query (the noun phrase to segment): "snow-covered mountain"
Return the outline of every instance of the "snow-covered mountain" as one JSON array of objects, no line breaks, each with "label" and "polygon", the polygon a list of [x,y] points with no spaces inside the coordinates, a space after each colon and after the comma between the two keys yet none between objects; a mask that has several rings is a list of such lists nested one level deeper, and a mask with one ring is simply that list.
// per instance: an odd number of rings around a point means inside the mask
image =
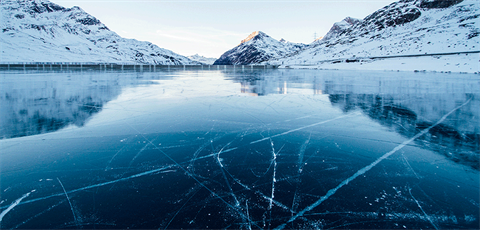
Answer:
[{"label": "snow-covered mountain", "polygon": [[[331,60],[330,64],[339,60],[353,59],[365,61],[364,66],[375,61],[363,58],[393,56],[418,55],[480,51],[480,31],[479,27],[480,5],[478,0],[401,0],[385,7],[369,15],[360,21],[344,21],[335,24],[327,35],[322,39],[314,42],[300,52],[277,61],[270,61],[269,64],[282,64],[286,65],[303,64],[316,64]],[[464,70],[473,72],[478,71],[478,54],[471,54],[459,61],[457,57],[443,55],[426,58],[411,58],[404,63],[424,62],[428,70],[428,64],[437,65],[436,67],[456,70],[449,65],[469,65]],[[404,61],[395,60],[400,70]],[[361,63],[355,63],[359,68]]]},{"label": "snow-covered mountain", "polygon": [[240,65],[260,63],[260,62],[282,57],[298,51],[305,47],[304,44],[288,42],[282,39],[279,41],[272,38],[263,32],[257,31],[251,34],[237,46],[221,55],[221,57],[214,62],[214,65]]},{"label": "snow-covered mountain", "polygon": [[187,56],[189,59],[202,63],[202,64],[211,65],[218,59],[214,58],[210,58],[199,55],[200,54],[194,54],[196,55]]},{"label": "snow-covered mountain", "polygon": [[127,63],[160,64],[166,65],[185,64],[200,64],[185,57],[168,50],[159,47],[149,42],[140,41],[122,38],[94,17],[78,7],[66,8],[53,3],[47,0],[1,0],[1,31],[0,36],[1,48],[1,62],[94,62]]}]

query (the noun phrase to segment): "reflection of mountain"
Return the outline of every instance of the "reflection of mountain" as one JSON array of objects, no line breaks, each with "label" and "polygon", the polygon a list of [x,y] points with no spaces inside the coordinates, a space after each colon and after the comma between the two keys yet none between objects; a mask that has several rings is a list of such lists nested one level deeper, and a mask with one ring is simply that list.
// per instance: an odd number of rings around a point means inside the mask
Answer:
[{"label": "reflection of mountain", "polygon": [[97,82],[95,78],[85,81],[85,76],[75,76],[49,77],[43,78],[38,76],[32,77],[25,77],[25,81],[14,81],[1,83],[4,87],[0,96],[0,109],[2,116],[0,135],[1,138],[11,138],[38,134],[56,131],[69,125],[83,126],[90,117],[101,110],[104,104],[113,99],[120,94],[121,89],[118,85],[106,84],[106,82]]},{"label": "reflection of mountain", "polygon": [[[328,96],[333,105],[341,107],[343,111],[347,111],[359,108],[372,119],[406,137],[410,138],[414,136],[423,129],[432,125],[437,121],[428,118],[444,115],[443,113],[429,114],[427,111],[433,107],[446,109],[444,105],[446,100],[439,99],[437,95],[421,99],[416,101],[406,100],[400,96],[363,94],[332,94]],[[478,116],[478,107],[466,106],[466,108],[459,109],[458,112],[451,114],[447,120],[431,129],[428,134],[421,137],[416,140],[416,144],[443,154],[448,158],[456,162],[470,166],[475,169],[479,169],[479,149],[480,133],[478,129],[478,124],[473,117],[476,113]],[[472,95],[465,95],[465,101],[471,98],[471,104],[479,105],[479,99]]]},{"label": "reflection of mountain", "polygon": [[480,115],[480,83],[466,76],[458,75],[451,75],[403,73],[391,73],[327,72],[320,73],[312,71],[306,71],[299,75],[292,75],[285,72],[277,71],[255,76],[240,75],[233,80],[240,83],[242,93],[248,93],[258,96],[272,94],[304,94],[308,95],[327,94],[332,104],[339,107],[345,112],[357,109],[361,110],[371,118],[379,123],[408,138],[412,137],[422,129],[428,127],[458,106],[470,99],[470,103],[453,113],[441,124],[430,130],[429,134],[417,139],[417,144],[440,153],[452,160],[479,169]]},{"label": "reflection of mountain", "polygon": [[[415,101],[401,96],[362,94],[331,94],[329,97],[333,105],[341,107],[343,111],[347,111],[359,108],[372,119],[408,138],[415,136],[421,130],[433,125],[438,119],[434,118],[444,115],[444,111],[453,109],[448,106],[449,102],[448,95],[442,97],[442,95],[425,95],[425,97]],[[447,120],[431,129],[428,134],[421,137],[416,140],[416,144],[440,153],[454,161],[471,167],[480,170],[480,132],[478,124],[478,120],[473,120],[474,116],[478,116],[480,109],[480,100],[472,95],[464,95],[464,101],[472,99],[470,103],[456,112],[450,115]],[[436,109],[438,113],[431,113]]]},{"label": "reflection of mountain", "polygon": [[272,70],[273,71],[253,72],[247,74],[235,75],[236,76],[229,80],[240,83],[241,87],[241,92],[256,96],[262,96],[272,94],[285,94],[294,92],[302,91],[302,94],[322,94],[321,85],[316,76],[309,75],[305,75],[302,77],[298,77],[294,75],[289,75],[288,72]]},{"label": "reflection of mountain", "polygon": [[[25,101],[25,108],[15,111],[8,111],[12,116],[5,120],[6,124],[2,124],[5,128],[2,134],[4,138],[11,138],[38,134],[55,131],[60,129],[68,125],[73,124],[77,126],[83,126],[88,118],[101,110],[103,104],[109,100],[109,98],[95,98],[85,95],[79,95],[73,96],[67,99],[51,97],[43,98],[19,98],[13,99],[6,93],[7,103],[18,100]],[[48,95],[53,92],[47,92]]]},{"label": "reflection of mountain", "polygon": [[125,86],[141,84],[153,84],[148,79],[158,79],[158,75],[132,72],[127,74],[113,73],[101,73],[71,72],[67,73],[44,73],[23,75],[19,74],[5,74],[1,82],[0,105],[0,139],[20,137],[52,132],[71,125],[82,127],[90,117],[101,111],[104,105],[117,97]]}]

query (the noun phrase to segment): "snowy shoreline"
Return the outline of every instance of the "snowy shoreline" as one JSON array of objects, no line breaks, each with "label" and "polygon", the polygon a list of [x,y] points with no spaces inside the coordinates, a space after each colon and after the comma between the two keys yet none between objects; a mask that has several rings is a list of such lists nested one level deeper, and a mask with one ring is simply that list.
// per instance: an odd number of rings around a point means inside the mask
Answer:
[{"label": "snowy shoreline", "polygon": [[318,69],[341,70],[372,70],[395,71],[435,72],[442,72],[473,73],[478,73],[480,64],[480,53],[468,53],[466,54],[429,56],[411,57],[402,57],[383,59],[364,59],[352,61],[340,61],[326,62],[314,64],[303,64],[280,65],[279,68],[306,69]]}]

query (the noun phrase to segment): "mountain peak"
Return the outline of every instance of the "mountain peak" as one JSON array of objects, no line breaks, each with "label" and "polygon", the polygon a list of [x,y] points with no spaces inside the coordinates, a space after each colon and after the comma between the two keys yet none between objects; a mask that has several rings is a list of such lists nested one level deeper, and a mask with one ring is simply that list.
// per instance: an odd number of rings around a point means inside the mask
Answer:
[{"label": "mountain peak", "polygon": [[258,37],[269,36],[264,33],[265,32],[259,31],[255,31],[248,36],[248,37],[243,40],[242,40],[240,44],[246,43],[247,42],[257,37],[258,35]]},{"label": "mountain peak", "polygon": [[51,2],[47,0],[2,0],[1,3],[2,6],[10,6],[14,9],[17,9],[22,8],[23,11],[32,14],[38,14],[47,12],[48,13],[66,10],[66,8]]},{"label": "mountain peak", "polygon": [[345,22],[351,25],[354,25],[362,21],[361,19],[358,19],[350,17],[347,17],[343,19],[342,22]]}]

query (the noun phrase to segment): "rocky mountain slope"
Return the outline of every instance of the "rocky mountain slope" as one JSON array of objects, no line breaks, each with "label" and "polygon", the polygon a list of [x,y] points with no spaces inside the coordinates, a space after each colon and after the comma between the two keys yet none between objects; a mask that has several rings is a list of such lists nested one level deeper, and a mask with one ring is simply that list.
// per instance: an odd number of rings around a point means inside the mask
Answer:
[{"label": "rocky mountain slope", "polygon": [[322,38],[324,42],[332,39],[334,39],[337,37],[341,34],[346,32],[349,28],[362,22],[362,20],[349,17],[346,17],[345,19],[340,22],[338,22],[334,23],[334,24],[326,35]]},{"label": "rocky mountain slope", "polygon": [[275,58],[279,58],[300,50],[306,46],[304,44],[287,42],[282,39],[279,41],[272,38],[263,32],[257,31],[251,34],[237,46],[221,55],[221,57],[214,62],[214,65],[242,65],[259,63],[265,61]]},{"label": "rocky mountain slope", "polygon": [[186,56],[190,59],[201,63],[207,65],[211,65],[218,59],[216,58],[210,58],[202,56],[198,54],[194,54],[196,55]]},{"label": "rocky mountain slope", "polygon": [[[303,64],[317,64],[346,62],[348,58],[350,62],[372,62],[369,57],[393,57],[415,55],[422,55],[480,51],[480,31],[479,26],[480,6],[478,0],[401,0],[376,11],[362,20],[349,23],[345,20],[335,24],[327,36],[311,44],[302,51],[288,57],[268,62],[272,64],[288,65]],[[478,71],[478,54],[467,56],[467,63],[446,60],[442,55],[429,58],[425,64],[435,64],[436,60],[442,59],[442,65],[469,65],[468,71]],[[474,62],[468,62],[471,58],[476,59],[476,68]],[[397,60],[397,67],[405,63]]]},{"label": "rocky mountain slope", "polygon": [[160,48],[152,43],[122,38],[97,19],[78,7],[66,8],[45,0],[1,0],[1,29],[0,36],[1,62],[94,62],[127,63],[160,64],[166,65],[187,64],[197,64],[199,63],[168,50]]}]

